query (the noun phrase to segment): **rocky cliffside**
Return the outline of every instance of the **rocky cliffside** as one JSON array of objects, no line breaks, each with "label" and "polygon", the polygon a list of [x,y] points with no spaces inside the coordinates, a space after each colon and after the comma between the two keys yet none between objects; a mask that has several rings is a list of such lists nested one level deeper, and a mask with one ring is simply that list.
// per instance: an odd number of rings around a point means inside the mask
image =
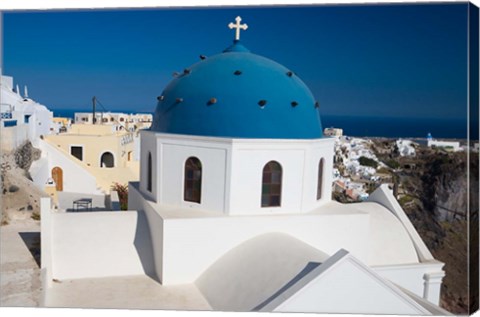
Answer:
[{"label": "rocky cliffside", "polygon": [[[425,209],[434,213],[436,218],[440,221],[451,221],[455,219],[466,219],[469,201],[468,196],[468,190],[469,186],[475,186],[475,184],[470,185],[468,182],[468,165],[466,153],[442,153],[437,156],[433,155],[423,154],[424,158],[419,158],[424,161],[423,174],[421,177],[424,195],[422,199]],[[471,166],[478,171],[478,160]],[[478,189],[478,177],[475,181]]]},{"label": "rocky cliffside", "polygon": [[[419,233],[433,254],[435,258],[445,263],[446,276],[442,287],[441,304],[444,308],[455,314],[467,314],[470,303],[468,296],[468,276],[469,266],[468,247],[469,239],[468,220],[478,221],[479,163],[478,153],[454,152],[447,152],[443,150],[418,147],[416,157],[400,157],[395,151],[378,153],[379,158],[385,162],[396,162],[397,168],[389,170],[398,182],[399,194],[399,201]],[[394,141],[383,141],[375,144],[379,147],[390,146]]]},{"label": "rocky cliffside", "polygon": [[2,193],[1,206],[2,216],[1,225],[7,225],[13,219],[23,219],[32,217],[37,218],[40,212],[40,197],[47,196],[44,192],[35,186],[31,180],[27,172],[32,162],[40,157],[40,151],[34,148],[30,142],[26,142],[11,152],[2,153],[0,164],[0,172]]}]

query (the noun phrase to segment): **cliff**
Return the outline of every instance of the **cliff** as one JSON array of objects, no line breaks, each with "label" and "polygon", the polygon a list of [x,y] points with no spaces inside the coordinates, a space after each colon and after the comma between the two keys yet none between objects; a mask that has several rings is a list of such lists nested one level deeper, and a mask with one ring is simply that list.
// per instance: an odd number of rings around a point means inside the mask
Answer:
[{"label": "cliff", "polygon": [[[418,146],[415,157],[401,157],[395,150],[389,151],[378,151],[378,157],[383,161],[395,166],[390,172],[397,183],[399,190],[398,200],[421,236],[435,257],[445,263],[446,276],[443,283],[441,298],[441,306],[455,314],[468,314],[469,301],[468,294],[468,245],[469,241],[468,220],[478,221],[479,163],[478,153],[456,152],[449,152],[439,149],[434,149]],[[376,147],[389,147],[394,149],[393,141],[376,141]]]},{"label": "cliff", "polygon": [[47,196],[41,189],[37,188],[33,182],[29,178],[28,169],[33,161],[40,157],[40,151],[32,146],[30,142],[26,142],[14,150],[9,152],[2,152],[0,166],[1,185],[2,190],[1,205],[2,217],[1,224],[6,225],[13,219],[37,218],[40,213],[40,197]]}]

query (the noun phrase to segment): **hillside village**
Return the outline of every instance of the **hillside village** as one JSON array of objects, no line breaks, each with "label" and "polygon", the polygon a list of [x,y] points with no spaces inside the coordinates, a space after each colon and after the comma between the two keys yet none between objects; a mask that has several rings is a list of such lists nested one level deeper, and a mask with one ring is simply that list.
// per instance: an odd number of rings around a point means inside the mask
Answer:
[{"label": "hillside village", "polygon": [[404,183],[399,181],[399,175],[413,170],[421,163],[424,156],[429,154],[440,155],[451,153],[464,153],[470,149],[474,153],[478,153],[478,143],[472,143],[471,148],[457,140],[447,141],[441,141],[433,140],[430,134],[426,139],[399,139],[375,138],[366,138],[343,136],[341,129],[333,128],[325,128],[325,135],[335,136],[335,151],[333,177],[334,181],[333,185],[334,193],[339,200],[346,201],[363,201],[381,184],[389,184],[400,200],[405,194]]},{"label": "hillside village", "polygon": [[[467,311],[469,300],[467,292],[468,278],[467,271],[461,268],[467,267],[468,226],[467,205],[470,204],[470,221],[478,218],[478,143],[474,142],[469,147],[465,142],[455,140],[441,141],[422,139],[358,138],[336,135],[334,188],[333,195],[334,199],[344,202],[353,202],[366,199],[371,192],[382,183],[387,183],[393,189],[399,202],[410,218],[429,248],[438,259],[446,263],[445,268],[447,274],[442,287],[442,306],[459,315]],[[470,200],[468,200],[466,172],[467,162],[466,152],[469,148],[472,152],[470,169]]]}]

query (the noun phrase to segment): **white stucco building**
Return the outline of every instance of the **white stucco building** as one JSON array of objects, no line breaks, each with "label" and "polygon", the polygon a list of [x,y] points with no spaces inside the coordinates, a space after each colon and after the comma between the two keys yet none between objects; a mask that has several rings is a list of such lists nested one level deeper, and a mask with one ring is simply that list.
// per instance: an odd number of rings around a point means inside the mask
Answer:
[{"label": "white stucco building", "polygon": [[396,141],[396,145],[400,156],[415,156],[416,154],[415,145],[416,147],[415,143],[409,140],[406,140],[400,139]]},{"label": "white stucco building", "polygon": [[[341,204],[331,200],[334,138],[323,137],[318,105],[309,89],[290,69],[250,52],[239,40],[238,33],[242,25],[237,17],[236,40],[223,53],[201,60],[172,81],[159,96],[151,130],[141,132],[140,181],[129,183],[129,212],[56,214],[42,208],[42,266],[45,271],[46,306],[83,306],[66,295],[69,287],[87,288],[95,293],[95,278],[110,278],[113,286],[117,279],[145,275],[154,277],[158,284],[158,293],[189,289],[183,301],[172,308],[221,310],[431,315],[448,313],[438,307],[444,264],[435,260],[389,189],[383,185],[363,203]],[[130,299],[113,307],[165,308],[160,300],[140,303]],[[57,286],[52,279],[69,282]],[[203,299],[203,304],[191,304],[194,300]],[[89,236],[85,238],[84,228],[88,228]]]},{"label": "white stucco building", "polygon": [[29,98],[27,89],[25,86],[23,97],[20,93],[18,85],[14,86],[13,77],[1,75],[0,84],[0,111],[1,113],[0,126],[2,138],[2,146],[4,150],[9,150],[13,149],[22,143],[28,140],[35,144],[39,140],[40,136],[44,136],[51,133],[53,113],[44,106]]},{"label": "white stucco building", "polygon": [[329,128],[325,128],[323,132],[324,135],[326,136],[339,137],[343,136],[343,129],[331,127]]}]

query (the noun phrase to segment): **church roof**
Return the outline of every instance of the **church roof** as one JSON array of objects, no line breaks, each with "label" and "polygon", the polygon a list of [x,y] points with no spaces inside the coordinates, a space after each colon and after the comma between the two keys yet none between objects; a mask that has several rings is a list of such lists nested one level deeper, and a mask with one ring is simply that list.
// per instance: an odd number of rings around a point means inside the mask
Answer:
[{"label": "church roof", "polygon": [[242,311],[259,310],[266,303],[270,301],[273,295],[288,284],[290,286],[329,258],[327,254],[297,239],[290,235],[278,232],[273,232],[260,235],[241,243],[226,253],[215,262],[197,279],[195,283],[214,310],[225,310]]},{"label": "church roof", "polygon": [[199,62],[187,68],[169,83],[160,96],[154,116],[152,130],[157,132],[218,137],[284,139],[311,139],[323,137],[318,105],[308,87],[293,71],[267,58],[252,53],[236,39],[233,44],[221,53],[207,58],[202,56]]}]

